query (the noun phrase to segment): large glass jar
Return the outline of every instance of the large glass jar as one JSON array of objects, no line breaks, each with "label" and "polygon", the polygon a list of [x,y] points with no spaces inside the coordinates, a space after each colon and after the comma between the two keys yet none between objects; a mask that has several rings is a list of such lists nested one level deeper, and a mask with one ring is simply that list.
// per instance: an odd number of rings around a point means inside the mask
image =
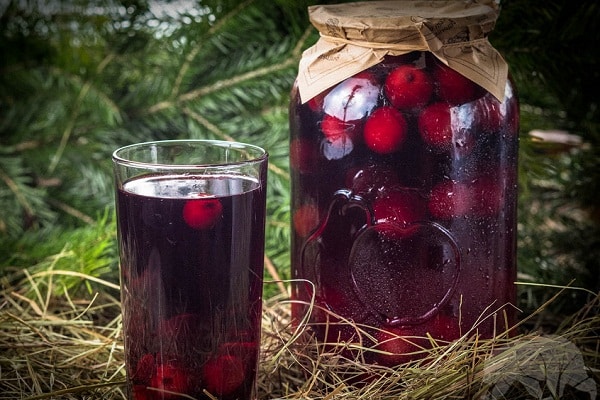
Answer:
[{"label": "large glass jar", "polygon": [[[417,1],[393,1],[310,7],[311,22],[321,31],[321,40],[305,53],[290,99],[290,151],[292,226],[293,317],[298,321],[310,312],[310,323],[318,338],[325,341],[355,341],[393,353],[373,352],[368,361],[391,365],[411,358],[403,355],[417,349],[410,341],[394,340],[390,337],[430,337],[451,341],[466,333],[490,337],[507,329],[515,320],[516,228],[518,125],[518,101],[503,60],[486,39],[498,13],[495,2],[438,2],[435,8],[422,8]],[[356,326],[370,330],[369,335],[357,335]],[[376,59],[365,61],[364,53],[377,54]],[[421,34],[416,39],[406,32]]]}]

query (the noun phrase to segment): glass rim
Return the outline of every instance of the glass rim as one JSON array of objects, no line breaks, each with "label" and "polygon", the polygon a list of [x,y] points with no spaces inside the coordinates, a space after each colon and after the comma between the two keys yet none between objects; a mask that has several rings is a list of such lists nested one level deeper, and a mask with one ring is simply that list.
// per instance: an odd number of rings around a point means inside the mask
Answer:
[{"label": "glass rim", "polygon": [[[125,166],[130,166],[142,168],[155,167],[170,169],[185,169],[208,168],[227,167],[261,162],[268,158],[268,152],[262,147],[244,142],[212,139],[172,139],[170,140],[157,140],[135,143],[123,146],[113,151],[112,156],[113,162]],[[124,151],[138,147],[148,147],[152,145],[165,145],[174,144],[195,144],[212,145],[219,148],[226,148],[249,149],[258,153],[254,157],[239,161],[209,162],[204,163],[182,164],[170,164],[154,162],[137,161],[126,158],[120,155]]]}]

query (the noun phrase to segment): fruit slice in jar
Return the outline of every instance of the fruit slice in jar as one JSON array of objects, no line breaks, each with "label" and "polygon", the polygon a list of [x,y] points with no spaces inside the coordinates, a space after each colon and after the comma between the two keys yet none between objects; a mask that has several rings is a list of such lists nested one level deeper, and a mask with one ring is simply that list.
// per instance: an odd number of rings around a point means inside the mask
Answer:
[{"label": "fruit slice in jar", "polygon": [[355,147],[355,143],[362,137],[362,120],[348,121],[344,121],[328,114],[325,114],[321,122],[321,130],[325,138],[321,143],[321,152],[324,158],[328,160],[337,160],[342,158],[351,153]]},{"label": "fruit slice in jar", "polygon": [[361,124],[360,120],[356,121],[345,121],[334,116],[326,114],[321,121],[321,130],[326,139],[332,142],[349,140],[352,141],[360,137],[361,131]]},{"label": "fruit slice in jar", "polygon": [[443,227],[434,223],[424,222],[412,224],[406,227],[393,223],[376,224],[365,229],[357,238],[353,244],[349,260],[349,266],[358,297],[381,321],[392,326],[418,324],[432,317],[449,299],[453,292],[460,273],[460,252],[450,233]]},{"label": "fruit slice in jar", "polygon": [[361,120],[365,117],[376,107],[379,96],[380,88],[374,75],[368,71],[363,71],[343,81],[329,91],[325,97],[323,103],[323,109],[325,113],[338,119],[345,122]]}]

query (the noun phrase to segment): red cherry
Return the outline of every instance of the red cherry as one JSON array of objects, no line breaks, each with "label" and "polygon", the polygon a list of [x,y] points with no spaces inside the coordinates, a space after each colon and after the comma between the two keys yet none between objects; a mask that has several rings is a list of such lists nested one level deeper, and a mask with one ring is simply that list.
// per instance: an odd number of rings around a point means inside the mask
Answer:
[{"label": "red cherry", "polygon": [[343,81],[333,88],[324,98],[323,109],[325,113],[335,117],[343,121],[352,121],[359,120],[367,116],[376,107],[379,96],[380,88],[374,75],[371,72],[363,71]]},{"label": "red cherry", "polygon": [[345,121],[333,116],[326,114],[321,122],[321,130],[326,138],[331,141],[351,139],[350,140],[359,136],[360,132],[360,120],[354,121]]},{"label": "red cherry", "polygon": [[394,108],[389,106],[384,106],[375,110],[368,118],[364,127],[364,140],[368,148],[377,153],[384,154],[389,154],[398,151],[406,140],[407,134],[407,124],[405,119],[401,112]]},{"label": "red cherry", "polygon": [[399,66],[390,72],[386,79],[384,86],[385,93],[391,104],[395,107],[403,110],[421,107],[428,103],[433,91],[433,86],[430,77],[424,70],[420,69],[413,65],[408,64]]},{"label": "red cherry", "polygon": [[318,209],[316,205],[307,203],[307,204],[302,205],[295,210],[292,217],[292,221],[295,231],[299,236],[304,237],[308,236],[317,226],[319,221],[319,213]]},{"label": "red cherry", "polygon": [[471,196],[469,187],[466,184],[455,182],[451,180],[444,180],[433,187],[430,194],[428,205],[429,212],[434,218],[445,219],[450,219],[465,215],[469,212],[471,205]]},{"label": "red cherry", "polygon": [[481,177],[469,182],[456,182],[449,180],[443,181],[434,186],[431,191],[428,206],[430,214],[435,218],[446,219],[470,215],[476,217],[483,217],[495,215],[499,213],[504,203],[504,191],[501,184],[496,182],[491,178]]},{"label": "red cherry", "polygon": [[382,352],[377,354],[376,361],[380,364],[386,366],[394,366],[408,362],[422,357],[422,355],[417,353],[421,348],[418,343],[422,341],[415,337],[414,329],[409,328],[394,328],[378,331],[376,335],[377,343],[375,349]]},{"label": "red cherry", "polygon": [[475,215],[484,217],[497,215],[501,210],[504,204],[504,189],[502,184],[494,179],[489,177],[481,177],[470,183],[470,188],[472,199],[471,203],[473,211]]},{"label": "red cherry", "polygon": [[245,377],[244,366],[240,358],[232,355],[221,355],[211,359],[203,366],[203,377],[206,388],[210,393],[220,396],[231,394],[244,382]]},{"label": "red cherry", "polygon": [[374,201],[373,208],[377,223],[393,222],[401,226],[405,226],[423,219],[425,212],[425,199],[415,190],[405,189],[407,190],[396,190],[386,191],[378,196]]},{"label": "red cherry", "polygon": [[354,143],[361,135],[361,130],[362,124],[360,120],[352,121],[343,121],[326,113],[321,122],[321,129],[325,137],[321,145],[323,157],[328,160],[338,160],[349,154],[355,148]]},{"label": "red cherry", "polygon": [[466,104],[459,106],[452,106],[446,103],[438,102],[430,105],[423,109],[418,118],[418,126],[419,132],[424,142],[434,150],[442,152],[447,152],[451,151],[456,156],[463,156],[469,153],[474,147],[476,143],[476,136],[474,130],[476,129],[475,118],[476,111],[473,103]]},{"label": "red cherry", "polygon": [[450,105],[439,102],[430,105],[423,109],[418,118],[418,128],[423,141],[430,146],[439,149],[449,149],[452,143],[453,138],[452,131]]},{"label": "red cherry", "polygon": [[187,225],[195,229],[209,229],[215,226],[222,214],[222,204],[218,199],[214,198],[206,198],[188,200],[185,204],[183,210],[183,218]]},{"label": "red cherry", "polygon": [[159,390],[161,399],[177,399],[181,398],[180,394],[189,394],[192,387],[190,380],[186,372],[180,366],[170,363],[157,365],[156,371],[151,380],[150,386]]},{"label": "red cherry", "polygon": [[132,377],[133,382],[138,383],[148,383],[151,379],[155,372],[155,360],[152,354],[147,353],[143,355],[137,363],[136,367],[135,372]]},{"label": "red cherry", "polygon": [[484,90],[480,86],[453,69],[445,65],[438,62],[433,70],[434,79],[437,83],[437,94],[440,99],[452,105],[460,105],[474,100],[484,94]]}]

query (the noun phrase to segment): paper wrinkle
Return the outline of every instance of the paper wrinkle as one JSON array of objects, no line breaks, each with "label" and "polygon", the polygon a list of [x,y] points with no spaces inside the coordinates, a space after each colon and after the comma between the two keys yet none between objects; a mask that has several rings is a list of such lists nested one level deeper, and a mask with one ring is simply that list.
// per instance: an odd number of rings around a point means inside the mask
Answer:
[{"label": "paper wrinkle", "polygon": [[[508,76],[508,66],[500,54],[488,41],[487,35],[494,27],[498,12],[494,1],[464,2],[449,1],[427,2],[402,0],[398,1],[378,1],[349,3],[337,5],[309,7],[311,21],[320,33],[320,38],[313,46],[304,51],[299,64],[298,89],[303,103],[340,82],[381,62],[386,55],[397,56],[414,51],[430,52],[443,63],[481,86],[502,101]],[[400,9],[416,15],[401,14]]]}]

